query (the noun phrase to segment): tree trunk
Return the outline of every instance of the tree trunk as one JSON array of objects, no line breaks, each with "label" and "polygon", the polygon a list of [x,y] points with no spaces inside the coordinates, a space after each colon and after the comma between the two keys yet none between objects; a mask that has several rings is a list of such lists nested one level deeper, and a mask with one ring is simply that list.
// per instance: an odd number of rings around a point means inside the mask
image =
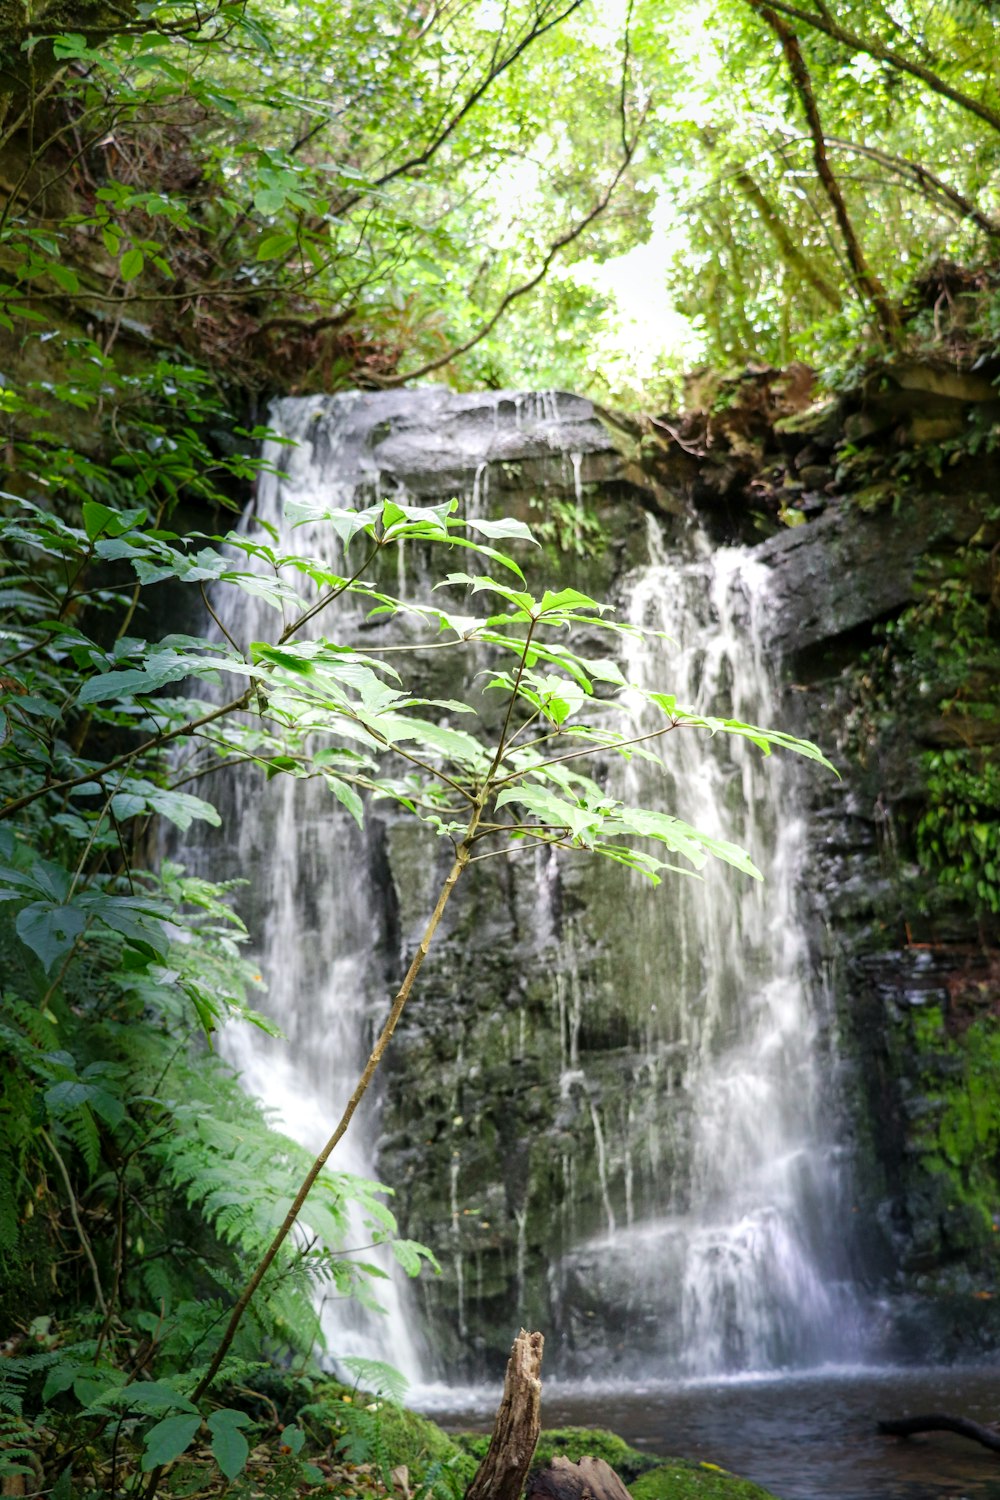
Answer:
[{"label": "tree trunk", "polygon": [[489,1450],[466,1493],[466,1500],[519,1500],[532,1459],[540,1430],[541,1364],[544,1339],[540,1332],[529,1333],[522,1329],[515,1340],[507,1366],[503,1395],[498,1409]]}]

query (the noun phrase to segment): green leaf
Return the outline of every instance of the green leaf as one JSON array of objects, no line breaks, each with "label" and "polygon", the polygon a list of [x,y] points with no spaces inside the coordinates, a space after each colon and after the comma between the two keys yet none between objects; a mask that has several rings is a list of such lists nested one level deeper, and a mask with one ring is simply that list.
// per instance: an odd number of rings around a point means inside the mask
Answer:
[{"label": "green leaf", "polygon": [[116,513],[113,508],[92,500],[86,500],[83,505],[82,509],[84,524],[88,538],[93,542],[114,518]]},{"label": "green leaf", "polygon": [[156,1424],[146,1436],[141,1466],[144,1473],[153,1469],[171,1462],[182,1455],[190,1445],[201,1424],[200,1414],[171,1416]]},{"label": "green leaf", "polygon": [[110,538],[116,538],[142,523],[147,514],[146,508],[138,507],[120,510],[94,500],[88,499],[83,502],[82,512],[86,533],[89,540],[94,541],[102,534]]},{"label": "green leaf", "polygon": [[296,246],[296,235],[282,232],[268,234],[259,244],[257,248],[257,261],[265,261],[277,259],[284,256]]},{"label": "green leaf", "polygon": [[71,268],[56,263],[49,266],[49,273],[56,284],[61,290],[69,294],[77,294],[80,289],[79,277]]},{"label": "green leaf", "polygon": [[71,950],[86,924],[86,915],[76,906],[43,902],[35,902],[24,908],[18,915],[16,922],[17,935],[37,956],[48,974],[56,962]]},{"label": "green leaf", "polygon": [[163,1381],[143,1382],[134,1381],[128,1385],[108,1395],[105,1399],[107,1404],[148,1413],[171,1410],[194,1414],[198,1410],[189,1399]]},{"label": "green leaf", "polygon": [[326,778],[327,783],[336,798],[351,814],[360,829],[364,827],[364,805],[361,798],[355,789],[348,784],[337,778],[328,774]]},{"label": "green leaf", "polygon": [[579,838],[597,830],[602,820],[601,812],[582,803],[573,803],[544,788],[531,786],[511,786],[501,790],[496,799],[497,809],[514,803],[523,807],[543,824],[567,829],[571,837]]},{"label": "green leaf", "polygon": [[64,1080],[52,1086],[45,1091],[44,1100],[51,1114],[58,1116],[76,1108],[80,1104],[89,1100],[95,1091],[93,1086],[78,1080]]},{"label": "green leaf", "polygon": [[54,58],[60,61],[70,59],[95,61],[102,63],[106,60],[97,52],[93,50],[88,46],[86,37],[77,33],[65,33],[54,38],[52,44]]},{"label": "green leaf", "polygon": [[534,545],[540,545],[525,522],[510,518],[504,518],[493,520],[478,518],[469,518],[464,524],[469,528],[494,540],[503,539],[515,539],[528,541]]},{"label": "green leaf", "polygon": [[419,1275],[426,1261],[436,1270],[440,1270],[438,1263],[432,1252],[424,1245],[419,1242],[407,1239],[394,1239],[389,1243],[393,1256],[408,1276],[413,1277]]},{"label": "green leaf", "polygon": [[572,588],[554,592],[547,589],[537,607],[539,614],[544,614],[584,608],[593,610],[602,615],[610,610],[611,606],[600,603]]},{"label": "green leaf", "polygon": [[280,212],[287,198],[286,188],[270,186],[258,190],[254,197],[254,205],[258,212],[268,217]]},{"label": "green leaf", "polygon": [[79,1366],[74,1363],[60,1363],[49,1371],[43,1388],[42,1399],[44,1404],[48,1404],[54,1396],[62,1393],[72,1387],[78,1373]]},{"label": "green leaf", "polygon": [[206,1422],[213,1435],[211,1446],[212,1454],[226,1478],[232,1481],[243,1468],[249,1455],[249,1444],[238,1428],[249,1425],[250,1419],[245,1413],[232,1409],[220,1409],[210,1414]]},{"label": "green leaf", "polygon": [[139,249],[133,246],[121,257],[119,268],[122,281],[126,284],[131,283],[141,274],[144,264],[144,253]]},{"label": "green leaf", "polygon": [[107,1125],[113,1129],[122,1123],[126,1113],[125,1108],[120,1099],[106,1090],[99,1088],[95,1088],[89,1101],[92,1109],[102,1118]]}]

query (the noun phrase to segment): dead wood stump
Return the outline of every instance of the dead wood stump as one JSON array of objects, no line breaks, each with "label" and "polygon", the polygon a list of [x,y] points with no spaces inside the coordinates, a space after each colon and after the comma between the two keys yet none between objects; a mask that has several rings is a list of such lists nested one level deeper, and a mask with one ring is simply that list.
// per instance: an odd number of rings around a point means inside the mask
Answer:
[{"label": "dead wood stump", "polygon": [[526,1494],[526,1500],[632,1500],[629,1492],[616,1472],[602,1459],[586,1457],[575,1463],[565,1457],[554,1457],[548,1466],[533,1476]]},{"label": "dead wood stump", "polygon": [[497,1413],[489,1449],[466,1493],[465,1500],[519,1500],[534,1453],[541,1425],[540,1409],[541,1393],[540,1371],[544,1341],[541,1333],[522,1330],[515,1340],[507,1366],[503,1395]]}]

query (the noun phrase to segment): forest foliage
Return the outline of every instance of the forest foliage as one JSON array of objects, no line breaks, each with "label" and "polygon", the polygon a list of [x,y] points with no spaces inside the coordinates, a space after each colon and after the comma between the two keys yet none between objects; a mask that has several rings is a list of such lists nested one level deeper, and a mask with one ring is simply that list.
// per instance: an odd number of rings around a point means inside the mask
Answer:
[{"label": "forest foliage", "polygon": [[[583,848],[658,876],[649,841],[694,868],[712,855],[754,874],[748,856],[658,813],[621,807],[576,762],[592,752],[657,755],[607,715],[624,682],[602,604],[570,589],[530,593],[522,573],[532,542],[520,522],[465,522],[448,506],[418,511],[388,501],[316,517],[339,542],[331,556],[279,552],[272,536],[232,531],[227,518],[259,479],[270,394],[441,378],[466,384],[561,383],[612,394],[666,391],[679,373],[668,349],[644,381],[625,368],[611,295],[595,289],[593,268],[640,245],[665,212],[673,228],[662,284],[713,360],[802,356],[843,364],[861,336],[887,347],[922,334],[907,319],[904,290],[934,257],[987,257],[997,237],[997,9],[974,4],[798,6],[731,0],[719,7],[550,0],[208,6],[66,0],[37,14],[0,4],[0,408],[8,476],[3,487],[0,595],[0,955],[3,969],[0,1244],[5,1263],[0,1466],[65,1495],[85,1472],[97,1487],[153,1496],[162,1466],[200,1442],[228,1479],[248,1461],[247,1424],[276,1425],[245,1395],[270,1357],[306,1363],[320,1338],[313,1292],[371,1298],[379,1270],[341,1251],[349,1202],[411,1274],[427,1255],[398,1238],[379,1185],[333,1173],[275,1130],[210,1046],[223,1022],[267,1026],[232,893],[153,856],[156,826],[216,822],[210,776],[247,761],[265,776],[317,777],[357,817],[370,797],[389,798],[455,847],[459,870],[514,840]],[[403,611],[456,650],[491,648],[499,703],[484,733],[440,725],[471,706],[422,701],[390,660],[304,628],[344,593],[368,610]],[[406,604],[370,580],[374,556],[402,541],[437,549],[453,595]],[[223,587],[265,597],[274,608],[274,637],[245,647],[193,624]],[[812,746],[751,726],[692,716],[665,691],[648,696],[659,730],[733,733],[821,758]],[[988,270],[977,314],[991,337],[1000,318]],[[576,628],[608,638],[605,656],[574,649]],[[306,1236],[292,1234],[299,1183],[310,1189]],[[285,1457],[297,1461],[302,1429],[286,1424]]]},{"label": "forest foliage", "polygon": [[[0,58],[7,86],[0,140],[8,201],[0,225],[8,283],[1,300],[19,336],[48,313],[86,322],[101,350],[142,339],[201,361],[245,390],[300,390],[398,382],[426,373],[468,383],[564,384],[601,393],[663,394],[680,370],[669,347],[642,377],[628,369],[628,343],[599,265],[620,263],[619,283],[655,225],[660,278],[642,315],[655,326],[671,303],[688,319],[692,349],[715,363],[802,358],[836,367],[860,338],[898,340],[907,291],[938,258],[992,261],[1000,232],[1000,88],[997,8],[968,1],[821,6],[741,0],[707,6],[700,0],[522,0],[518,3],[224,4],[205,10],[149,5],[101,12],[96,0],[63,0],[59,37],[47,9],[38,22],[9,23]],[[985,323],[1000,316],[987,298]]]}]

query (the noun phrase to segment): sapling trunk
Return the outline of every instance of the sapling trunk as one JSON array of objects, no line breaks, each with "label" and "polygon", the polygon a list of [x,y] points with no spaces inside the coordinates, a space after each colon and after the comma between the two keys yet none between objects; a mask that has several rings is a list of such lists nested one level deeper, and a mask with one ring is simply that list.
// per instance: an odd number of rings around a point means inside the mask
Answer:
[{"label": "sapling trunk", "polygon": [[345,1133],[358,1106],[365,1095],[392,1037],[451,895],[468,862],[472,839],[482,809],[477,804],[465,837],[459,846],[421,940],[394,999],[388,1016],[336,1127],[309,1169],[282,1223],[235,1305],[224,1333],[205,1373],[192,1394],[195,1403],[204,1395],[216,1377],[253,1296],[295,1224],[310,1192],[326,1163]]}]

